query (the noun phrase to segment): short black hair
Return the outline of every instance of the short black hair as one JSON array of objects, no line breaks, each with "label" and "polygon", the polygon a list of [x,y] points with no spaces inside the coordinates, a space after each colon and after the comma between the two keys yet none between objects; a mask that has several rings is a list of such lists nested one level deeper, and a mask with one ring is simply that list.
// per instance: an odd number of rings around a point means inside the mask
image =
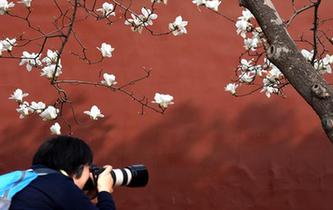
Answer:
[{"label": "short black hair", "polygon": [[50,138],[45,141],[39,148],[35,154],[33,158],[32,165],[41,164],[49,168],[57,170],[63,170],[67,172],[71,176],[75,175],[77,177],[81,176],[84,165],[90,165],[93,160],[93,154],[89,146],[82,140],[76,137],[62,135],[58,135]]}]

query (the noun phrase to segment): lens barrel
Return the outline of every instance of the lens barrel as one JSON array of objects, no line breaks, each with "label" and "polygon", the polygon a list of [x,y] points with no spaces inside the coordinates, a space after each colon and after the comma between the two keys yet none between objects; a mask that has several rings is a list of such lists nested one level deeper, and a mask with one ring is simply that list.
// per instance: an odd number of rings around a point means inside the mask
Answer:
[{"label": "lens barrel", "polygon": [[111,172],[112,177],[114,181],[114,185],[117,186],[139,187],[143,187],[147,185],[149,178],[148,171],[144,165],[138,164],[139,165],[134,165],[128,166],[122,169],[113,169]]},{"label": "lens barrel", "polygon": [[[135,164],[137,165],[131,165],[124,168],[118,169],[112,169],[111,174],[112,177],[114,182],[114,186],[118,186],[137,187],[143,187],[147,185],[149,178],[148,170],[147,169],[144,165],[140,164]],[[97,176],[104,171],[104,168],[100,168],[98,167],[94,166],[90,168],[91,172],[96,176]]]}]

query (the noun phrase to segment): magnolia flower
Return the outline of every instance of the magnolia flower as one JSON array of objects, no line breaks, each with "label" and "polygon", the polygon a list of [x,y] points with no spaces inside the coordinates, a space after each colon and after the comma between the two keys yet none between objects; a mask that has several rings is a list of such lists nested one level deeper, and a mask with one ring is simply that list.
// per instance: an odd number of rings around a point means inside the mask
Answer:
[{"label": "magnolia flower", "polygon": [[154,99],[155,100],[151,102],[154,103],[160,104],[158,105],[163,108],[167,108],[169,104],[174,104],[174,102],[172,102],[173,98],[173,96],[167,94],[163,94],[155,93]]},{"label": "magnolia flower", "polygon": [[62,75],[62,68],[61,64],[58,65],[54,64],[50,64],[52,65],[46,66],[41,70],[41,76],[45,76],[50,79],[52,79],[54,74],[54,72],[56,68],[57,65],[57,70],[56,69],[55,77],[58,77],[61,73]]},{"label": "magnolia flower", "polygon": [[333,55],[330,55],[326,54],[326,55],[322,60],[324,64],[325,65],[332,64],[333,62]]},{"label": "magnolia flower", "polygon": [[12,49],[16,42],[16,39],[15,38],[11,39],[7,38],[4,40],[2,40],[0,41],[2,46],[2,51],[12,51]]},{"label": "magnolia flower", "polygon": [[153,20],[157,19],[157,14],[152,13],[152,11],[151,10],[144,7],[141,9],[142,15],[139,16],[139,17],[141,20],[144,26],[153,25]]},{"label": "magnolia flower", "polygon": [[6,51],[5,50],[2,43],[0,41],[0,56],[2,56],[2,51]]},{"label": "magnolia flower", "polygon": [[115,84],[117,84],[117,82],[115,80],[115,76],[112,74],[104,73],[103,76],[104,80],[100,82],[103,84],[107,86],[111,86]]},{"label": "magnolia flower", "polygon": [[198,6],[205,5],[206,1],[207,0],[193,0],[192,3],[196,4]]},{"label": "magnolia flower", "polygon": [[242,70],[253,70],[253,66],[252,63],[253,59],[249,60],[243,59],[242,58],[240,62],[241,64],[240,66]]},{"label": "magnolia flower", "polygon": [[29,106],[29,103],[25,101],[23,103],[18,106],[20,107],[15,110],[19,113],[20,113],[20,114],[19,118],[22,119],[24,118],[33,112]]},{"label": "magnolia flower", "polygon": [[275,88],[271,86],[264,86],[262,90],[259,92],[265,92],[265,95],[269,98],[270,98],[272,93],[278,93],[278,88]]},{"label": "magnolia flower", "polygon": [[279,81],[274,81],[264,78],[263,81],[263,89],[259,92],[265,92],[265,95],[269,98],[270,98],[272,93],[276,93],[275,94],[279,93],[279,91],[278,87]]},{"label": "magnolia flower", "polygon": [[214,11],[218,11],[218,8],[221,3],[221,1],[219,0],[211,0],[209,1],[207,0],[205,4],[206,7],[210,9],[213,9]]},{"label": "magnolia flower", "polygon": [[40,113],[46,108],[46,106],[43,102],[39,102],[37,103],[34,101],[32,101],[30,107],[33,111],[39,114]]},{"label": "magnolia flower", "polygon": [[304,49],[301,50],[302,55],[306,58],[307,61],[312,61],[313,55],[314,51],[313,53],[313,49],[310,53],[308,50]]},{"label": "magnolia flower", "polygon": [[[46,64],[47,65],[49,65],[53,63],[56,63],[58,58],[58,53],[57,51],[53,51],[49,49],[48,49],[47,53],[47,57],[44,57],[42,60],[42,62]],[[60,59],[59,62],[60,64]]]},{"label": "magnolia flower", "polygon": [[241,37],[245,38],[246,36],[246,35],[248,28],[252,26],[252,24],[246,20],[242,19],[239,19],[236,23],[235,25],[237,29],[237,31],[236,29],[237,34],[241,35]]},{"label": "magnolia flower", "polygon": [[141,19],[137,16],[133,14],[131,14],[131,18],[126,19],[124,24],[126,25],[130,25],[133,32],[137,32],[141,33],[144,26]]},{"label": "magnolia flower", "polygon": [[236,90],[239,85],[235,83],[231,83],[227,84],[227,86],[225,87],[225,91],[229,92],[233,95],[237,94],[236,93]]},{"label": "magnolia flower", "polygon": [[239,77],[240,81],[246,83],[251,83],[254,79],[256,75],[256,72],[254,71],[250,71],[246,72],[242,72]]},{"label": "magnolia flower", "polygon": [[59,109],[57,109],[53,106],[48,106],[44,111],[39,114],[39,115],[44,121],[49,120],[51,120],[56,119],[59,112]]},{"label": "magnolia flower", "polygon": [[23,56],[21,56],[21,63],[20,61],[19,65],[24,65],[26,62],[26,68],[29,72],[31,71],[33,66],[41,65],[41,60],[40,62],[39,58],[41,54],[39,54],[31,53],[31,54],[26,51],[23,51]]},{"label": "magnolia flower", "polygon": [[85,114],[89,115],[91,119],[96,120],[98,120],[98,118],[103,118],[104,116],[105,115],[101,114],[101,112],[99,108],[95,105],[93,105],[90,110],[91,111],[84,111],[84,115]]},{"label": "magnolia flower", "polygon": [[258,46],[259,42],[260,44],[260,39],[256,38],[258,37],[254,37],[252,38],[248,38],[244,39],[244,47],[246,50],[250,50],[255,51]]},{"label": "magnolia flower", "polygon": [[57,135],[61,135],[61,127],[57,121],[56,123],[51,126],[50,128],[51,134]]},{"label": "magnolia flower", "polygon": [[97,47],[98,50],[101,51],[103,57],[112,57],[112,53],[115,49],[114,47],[113,49],[111,45],[106,43],[102,43],[101,46],[101,48],[99,48]]},{"label": "magnolia flower", "polygon": [[16,5],[12,2],[8,3],[8,1],[6,0],[0,0],[0,15],[4,15],[7,11],[8,9],[9,11],[9,8],[13,7]]},{"label": "magnolia flower", "polygon": [[106,2],[104,2],[102,6],[103,7],[96,10],[97,11],[102,12],[104,17],[107,17],[112,15],[115,16],[114,7],[114,5],[110,3]]},{"label": "magnolia flower", "polygon": [[30,6],[31,8],[31,4],[32,0],[20,0],[22,1],[18,1],[18,3],[22,3],[26,5],[25,6],[29,8]]},{"label": "magnolia flower", "polygon": [[281,72],[275,65],[271,64],[272,65],[272,69],[269,71],[268,72],[266,76],[267,79],[272,80],[270,81],[276,80],[283,76],[283,74]]},{"label": "magnolia flower", "polygon": [[130,25],[132,30],[132,31],[141,33],[143,28],[146,26],[151,25],[153,24],[153,20],[157,19],[157,14],[152,13],[152,11],[151,10],[144,7],[141,10],[142,14],[138,16],[133,14],[131,14],[131,17],[133,18],[129,18],[125,20],[125,25]]},{"label": "magnolia flower", "polygon": [[30,94],[27,93],[22,93],[24,92],[20,89],[16,89],[13,93],[9,98],[10,99],[12,99],[20,103],[24,100],[22,99]]},{"label": "magnolia flower", "polygon": [[242,16],[238,18],[243,19],[247,21],[248,21],[253,18],[254,18],[253,14],[247,9],[244,9],[242,12]]},{"label": "magnolia flower", "polygon": [[167,0],[151,0],[152,3],[155,3],[153,2],[158,3],[162,3],[167,4]]},{"label": "magnolia flower", "polygon": [[179,35],[186,34],[187,32],[186,28],[184,27],[187,26],[188,22],[189,21],[183,21],[181,16],[178,16],[173,23],[169,23],[169,30],[172,31],[173,35],[177,36]]}]

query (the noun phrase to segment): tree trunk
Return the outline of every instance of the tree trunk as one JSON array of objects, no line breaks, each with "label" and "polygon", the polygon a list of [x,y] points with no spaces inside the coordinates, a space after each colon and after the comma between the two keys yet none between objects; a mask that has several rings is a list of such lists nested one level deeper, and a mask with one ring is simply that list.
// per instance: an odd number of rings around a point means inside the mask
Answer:
[{"label": "tree trunk", "polygon": [[289,34],[284,23],[282,21],[271,0],[240,0],[240,5],[245,7],[251,11],[264,33],[269,45],[266,53],[269,60],[278,67],[290,83],[313,109],[317,114],[321,120],[322,126],[332,143],[333,141],[333,99],[332,101],[333,90],[327,83],[319,72],[305,59],[297,48],[295,43]]}]

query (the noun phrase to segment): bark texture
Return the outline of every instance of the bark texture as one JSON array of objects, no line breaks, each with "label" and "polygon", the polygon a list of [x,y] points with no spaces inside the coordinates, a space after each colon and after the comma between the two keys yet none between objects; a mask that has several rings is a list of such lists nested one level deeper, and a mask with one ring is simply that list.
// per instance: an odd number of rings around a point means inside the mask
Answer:
[{"label": "bark texture", "polygon": [[332,101],[333,90],[323,78],[321,74],[317,71],[314,68],[301,54],[294,41],[290,36],[285,25],[280,17],[271,0],[240,0],[240,5],[245,7],[250,10],[255,17],[263,31],[269,44],[269,47],[267,51],[267,56],[274,65],[276,65],[285,76],[290,83],[313,109],[321,120],[322,126],[331,142],[333,142],[333,99]]}]

